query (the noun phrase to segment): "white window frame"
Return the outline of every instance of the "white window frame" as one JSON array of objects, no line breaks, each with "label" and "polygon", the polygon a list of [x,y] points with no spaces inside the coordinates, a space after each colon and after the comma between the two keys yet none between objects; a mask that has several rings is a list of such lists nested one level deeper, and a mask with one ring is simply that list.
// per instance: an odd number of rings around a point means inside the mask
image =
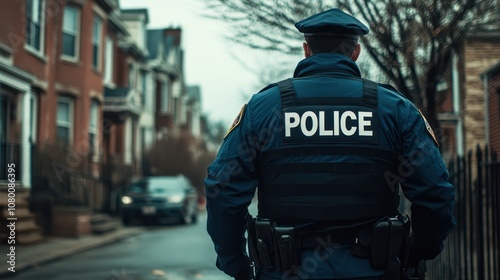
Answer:
[{"label": "white window frame", "polygon": [[31,121],[30,133],[31,143],[36,143],[37,137],[37,128],[38,122],[37,124],[38,117],[37,119],[38,107],[38,98],[36,94],[32,92],[31,94],[30,92],[30,104],[31,118],[30,123]]},{"label": "white window frame", "polygon": [[125,133],[124,142],[125,140],[124,147],[124,163],[127,164],[131,164],[132,162],[133,147],[132,143],[133,131],[132,132],[133,126],[132,121],[130,117],[128,117],[125,121]]},{"label": "white window frame", "polygon": [[[100,104],[95,100],[91,100],[90,104],[89,117],[89,153],[90,151],[90,143],[91,145],[90,136],[92,133],[94,136],[94,144],[92,154],[93,152],[93,159],[94,161],[98,159],[99,145],[99,121],[100,123],[99,116],[99,110]],[[92,126],[92,122],[94,116],[95,120],[95,127]]]},{"label": "white window frame", "polygon": [[[101,56],[102,44],[102,37],[103,21],[96,13],[94,16],[92,34],[92,65],[93,69],[98,70],[102,69],[101,65],[102,55]],[[94,64],[94,58],[96,50],[94,49],[97,45],[97,65]],[[97,34],[96,36],[96,32],[97,30]]]},{"label": "white window frame", "polygon": [[108,85],[113,85],[113,76],[114,68],[113,70],[114,58],[114,43],[112,38],[108,36],[106,36],[105,51],[106,55],[105,56],[105,60],[104,79],[104,83]]},{"label": "white window frame", "polygon": [[[67,5],[64,9],[63,15],[61,45],[61,57],[62,59],[70,61],[75,62],[79,61],[80,51],[80,47],[81,13],[81,8],[77,6],[73,5]],[[63,53],[64,49],[64,34],[65,32],[69,34],[69,33],[64,30],[64,20],[65,12],[67,8],[70,8],[75,10],[76,11],[75,26],[76,30],[73,30],[74,34],[70,34],[75,36],[75,46],[74,44],[75,52],[75,56],[73,56],[67,55]]]},{"label": "white window frame", "polygon": [[161,112],[164,113],[168,113],[169,98],[168,81],[168,80],[164,81],[163,80],[162,86],[163,88],[161,96]]},{"label": "white window frame", "polygon": [[[34,7],[37,2],[39,4],[40,10],[36,9],[37,14],[39,12],[40,14],[38,15],[39,19],[40,31],[40,45],[38,50],[35,46],[34,46],[28,43],[26,39],[25,45],[25,49],[35,54],[43,57],[44,53],[45,41],[45,8],[46,0],[32,0],[33,5]],[[27,16],[28,16],[26,12],[25,19],[27,25],[28,23]],[[32,11],[36,11],[34,10],[32,6]],[[30,32],[30,34],[35,34],[32,32]],[[23,30],[26,32],[27,34],[27,30]],[[31,25],[29,28],[31,29]],[[25,27],[28,28],[28,26]]]},{"label": "white window frame", "polygon": [[142,70],[140,71],[141,85],[141,90],[140,88],[141,94],[141,98],[142,104],[145,108],[147,106],[148,102],[147,92],[148,90],[148,73],[146,70]]},{"label": "white window frame", "polygon": [[[68,97],[60,96],[59,96],[57,100],[57,104],[58,104],[57,108],[56,121],[56,128],[63,126],[69,128],[68,131],[69,134],[68,139],[69,139],[68,144],[72,144],[73,143],[73,139],[74,119],[74,100]],[[67,123],[61,123],[59,120],[57,115],[59,110],[58,109],[59,103],[64,103],[69,104],[69,122]],[[57,128],[56,131],[56,137],[58,137],[57,132]]]}]

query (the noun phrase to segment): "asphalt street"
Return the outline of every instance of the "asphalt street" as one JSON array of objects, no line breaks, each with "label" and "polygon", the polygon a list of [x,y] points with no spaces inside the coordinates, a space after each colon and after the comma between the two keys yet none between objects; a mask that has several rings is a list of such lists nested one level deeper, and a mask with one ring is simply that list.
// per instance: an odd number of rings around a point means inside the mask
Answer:
[{"label": "asphalt street", "polygon": [[197,224],[191,225],[168,225],[148,226],[145,232],[129,239],[51,262],[38,267],[17,273],[15,277],[8,279],[31,280],[151,280],[189,280],[193,279],[212,280],[232,279],[216,269],[215,264],[216,257],[211,240],[206,231],[206,213],[201,213]]}]

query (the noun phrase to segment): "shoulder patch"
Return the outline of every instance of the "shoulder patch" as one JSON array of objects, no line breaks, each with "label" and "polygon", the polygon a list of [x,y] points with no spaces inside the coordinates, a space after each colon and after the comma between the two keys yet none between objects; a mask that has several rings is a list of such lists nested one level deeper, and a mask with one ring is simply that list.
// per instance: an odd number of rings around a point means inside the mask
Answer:
[{"label": "shoulder patch", "polygon": [[418,110],[424,121],[426,128],[426,130],[432,138],[438,147],[440,146],[440,145],[437,140],[432,128],[423,114],[420,110],[420,109]]},{"label": "shoulder patch", "polygon": [[228,131],[224,137],[224,139],[240,124],[243,117],[244,111],[246,107],[246,103],[241,109],[239,113],[231,125],[231,126]]}]

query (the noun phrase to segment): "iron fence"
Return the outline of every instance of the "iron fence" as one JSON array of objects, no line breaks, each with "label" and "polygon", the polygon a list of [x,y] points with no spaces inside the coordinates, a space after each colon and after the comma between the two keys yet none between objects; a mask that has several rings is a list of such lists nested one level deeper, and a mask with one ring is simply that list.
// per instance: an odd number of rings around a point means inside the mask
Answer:
[{"label": "iron fence", "polygon": [[475,153],[471,151],[464,157],[458,157],[450,161],[448,168],[450,173],[450,179],[456,189],[456,197],[454,213],[457,220],[457,226],[453,229],[445,243],[445,248],[441,255],[434,260],[428,262],[428,279],[437,280],[496,280],[500,278],[500,163],[495,152],[490,151],[487,146],[483,149],[478,146]]}]

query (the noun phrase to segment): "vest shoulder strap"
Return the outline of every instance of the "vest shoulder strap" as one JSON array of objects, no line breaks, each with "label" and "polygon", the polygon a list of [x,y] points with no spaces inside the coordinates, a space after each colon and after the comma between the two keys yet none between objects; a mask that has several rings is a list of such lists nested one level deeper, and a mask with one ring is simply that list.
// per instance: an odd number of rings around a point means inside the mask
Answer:
[{"label": "vest shoulder strap", "polygon": [[[281,102],[282,109],[295,105],[298,100],[295,88],[293,84],[293,80],[301,78],[290,79],[286,79],[275,84],[280,90]],[[378,84],[372,81],[365,79],[360,79],[363,83],[363,95],[362,99],[365,104],[371,107],[377,107],[378,103]],[[306,98],[313,103],[321,104],[326,103],[332,103],[330,99],[334,99],[333,103],[338,105],[349,104],[353,101],[357,99],[340,97],[330,98]],[[345,77],[338,75],[325,75],[325,77],[339,78],[340,79]],[[273,86],[268,86],[269,89]],[[315,77],[320,77],[319,75]]]}]

